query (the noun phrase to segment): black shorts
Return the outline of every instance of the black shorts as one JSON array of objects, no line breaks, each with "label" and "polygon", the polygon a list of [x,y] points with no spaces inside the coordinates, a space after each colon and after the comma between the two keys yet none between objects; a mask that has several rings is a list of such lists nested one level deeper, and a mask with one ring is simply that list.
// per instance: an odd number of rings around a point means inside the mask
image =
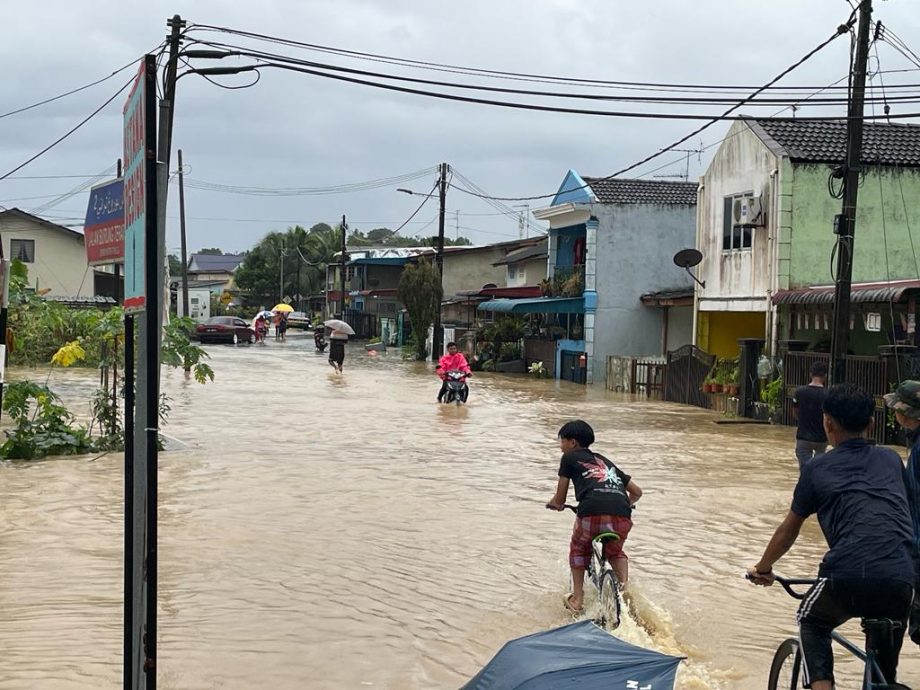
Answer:
[{"label": "black shorts", "polygon": [[330,350],[329,361],[341,366],[343,364],[345,356],[345,343],[340,340],[332,340],[331,343]]},{"label": "black shorts", "polygon": [[901,623],[889,640],[877,642],[878,665],[889,682],[895,682],[898,660],[913,595],[913,585],[898,580],[874,578],[854,579],[836,579],[825,577],[819,579],[806,595],[796,616],[800,627],[800,640],[803,659],[803,680],[806,688],[815,680],[834,680],[831,633],[836,627],[853,618],[888,619]]}]

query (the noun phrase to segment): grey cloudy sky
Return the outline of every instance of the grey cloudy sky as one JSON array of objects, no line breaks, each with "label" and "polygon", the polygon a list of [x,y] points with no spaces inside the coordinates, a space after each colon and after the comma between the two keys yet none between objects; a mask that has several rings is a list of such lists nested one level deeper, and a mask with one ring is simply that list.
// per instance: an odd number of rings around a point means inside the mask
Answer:
[{"label": "grey cloudy sky", "polygon": [[[210,0],[96,0],[92,2],[0,0],[6,24],[0,55],[5,67],[0,112],[12,110],[105,76],[154,47],[166,36],[165,18],[179,12],[190,23],[218,25],[360,51],[482,68],[606,80],[760,85],[823,41],[851,12],[846,0],[644,0],[466,0],[452,3],[399,0],[263,0],[259,4]],[[625,119],[530,112],[435,100],[268,69],[253,89],[222,90],[193,75],[179,81],[173,149],[182,147],[190,180],[254,187],[318,187],[363,181],[431,168],[431,175],[404,185],[425,192],[434,182],[434,166],[444,160],[494,196],[527,196],[554,192],[569,167],[585,175],[605,175],[631,164],[693,130],[698,122]],[[218,246],[227,251],[248,249],[267,232],[297,223],[336,222],[344,212],[353,228],[396,227],[412,213],[419,200],[389,188],[329,196],[257,197],[188,189],[189,247]],[[0,205],[40,211],[48,219],[76,225],[85,213],[87,193],[55,199],[86,182],[86,178],[27,179],[23,176],[90,175],[102,172],[120,156],[123,95],[77,133],[14,176],[0,182]],[[104,83],[49,105],[0,120],[0,176],[57,138],[111,96],[131,73],[127,71]],[[448,196],[448,233],[453,233],[458,209],[460,232],[480,244],[518,236],[517,223],[482,201],[452,189]],[[842,37],[782,83],[824,86],[846,75],[849,41]],[[877,0],[875,15],[920,54],[920,18],[916,0]],[[404,231],[436,233],[436,206],[431,202]],[[879,46],[882,70],[906,69],[912,65],[887,45]],[[178,247],[177,192],[171,186],[167,246]],[[339,58],[261,43],[261,49],[344,64]],[[716,143],[729,126],[719,122],[693,142]],[[672,153],[630,174],[636,177],[681,156]],[[891,75],[891,82],[920,83],[920,73]],[[690,163],[691,180],[703,171],[707,155]],[[586,107],[619,111],[633,106],[593,102]],[[227,84],[248,84],[250,75],[220,78]],[[799,111],[811,115],[843,112],[815,107]],[[192,33],[201,38],[238,42],[234,37]],[[676,112],[680,106],[652,105],[647,110]],[[500,83],[500,87],[543,88],[547,85]],[[389,67],[367,62],[349,64],[369,69]],[[658,173],[681,173],[682,162]]]}]

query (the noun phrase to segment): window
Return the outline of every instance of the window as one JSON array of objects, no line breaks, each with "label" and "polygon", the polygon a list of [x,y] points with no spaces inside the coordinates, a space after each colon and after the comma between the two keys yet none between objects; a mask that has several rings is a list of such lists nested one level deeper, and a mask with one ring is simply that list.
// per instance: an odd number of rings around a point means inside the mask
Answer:
[{"label": "window", "polygon": [[515,279],[516,271],[515,267],[511,265],[510,264],[507,268],[507,279],[508,281],[512,281]]},{"label": "window", "polygon": [[751,193],[724,197],[723,208],[723,251],[730,251],[750,249],[752,245],[753,227],[747,226],[735,225],[735,204],[743,199],[753,197]]},{"label": "window", "polygon": [[522,266],[518,268],[518,278],[523,280],[525,277],[525,268]]},{"label": "window", "polygon": [[35,244],[34,240],[20,239],[11,239],[10,246],[10,259],[18,259],[24,263],[34,263],[35,255]]}]

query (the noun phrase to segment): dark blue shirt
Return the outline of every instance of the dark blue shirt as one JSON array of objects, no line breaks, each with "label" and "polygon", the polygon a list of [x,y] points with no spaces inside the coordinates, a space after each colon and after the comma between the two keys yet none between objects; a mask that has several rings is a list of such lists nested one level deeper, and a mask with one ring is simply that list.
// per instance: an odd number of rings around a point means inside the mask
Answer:
[{"label": "dark blue shirt", "polygon": [[904,482],[904,469],[900,458],[893,450],[876,446],[863,439],[850,439],[824,455],[815,457],[805,465],[795,489],[791,510],[804,519],[815,512],[829,548],[819,570],[821,576],[845,578],[874,578],[898,580],[912,584],[914,579],[912,557],[913,531]]}]

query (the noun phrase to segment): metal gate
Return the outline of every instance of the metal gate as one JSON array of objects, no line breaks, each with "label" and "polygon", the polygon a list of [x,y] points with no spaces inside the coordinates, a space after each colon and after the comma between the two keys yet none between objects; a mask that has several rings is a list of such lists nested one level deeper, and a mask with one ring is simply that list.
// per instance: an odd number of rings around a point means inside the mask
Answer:
[{"label": "metal gate", "polygon": [[[876,399],[876,407],[874,415],[874,428],[872,437],[878,443],[886,443],[886,412],[882,396],[888,392],[887,363],[883,358],[867,356],[846,356],[846,381],[860,387]],[[829,355],[825,353],[807,352],[787,352],[783,362],[783,386],[784,394],[782,414],[782,423],[789,425],[794,425],[792,398],[797,387],[810,383],[810,367],[819,360],[829,364]]]},{"label": "metal gate", "polygon": [[709,409],[711,405],[710,396],[702,391],[702,384],[716,361],[716,356],[707,353],[694,345],[685,345],[677,350],[668,352],[664,384],[665,400]]}]

